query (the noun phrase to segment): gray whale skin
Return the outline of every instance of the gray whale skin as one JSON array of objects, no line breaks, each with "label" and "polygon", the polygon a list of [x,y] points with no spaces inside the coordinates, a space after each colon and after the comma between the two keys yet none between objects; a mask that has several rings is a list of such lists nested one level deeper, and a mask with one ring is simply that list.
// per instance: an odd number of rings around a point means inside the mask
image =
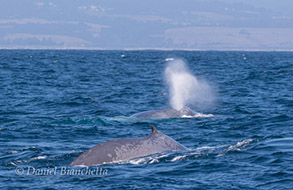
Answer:
[{"label": "gray whale skin", "polygon": [[126,161],[131,159],[164,152],[169,151],[175,151],[186,150],[188,149],[168,136],[155,129],[156,127],[150,126],[152,130],[151,134],[145,137],[131,138],[117,139],[105,142],[97,145],[82,154],[71,163],[70,166],[96,166],[105,164],[109,164],[121,161]]}]

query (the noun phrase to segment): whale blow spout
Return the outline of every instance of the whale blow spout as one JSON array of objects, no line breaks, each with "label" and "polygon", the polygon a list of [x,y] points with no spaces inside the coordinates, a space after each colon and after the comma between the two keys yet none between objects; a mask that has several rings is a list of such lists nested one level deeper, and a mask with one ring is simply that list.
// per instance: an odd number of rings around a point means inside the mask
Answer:
[{"label": "whale blow spout", "polygon": [[187,64],[183,60],[179,59],[174,59],[169,61],[165,69],[164,76],[168,86],[170,102],[170,106],[174,109],[179,110],[187,106],[197,107],[197,108],[206,106],[211,105],[214,99],[212,90],[210,86],[205,82],[199,79],[189,71]]}]

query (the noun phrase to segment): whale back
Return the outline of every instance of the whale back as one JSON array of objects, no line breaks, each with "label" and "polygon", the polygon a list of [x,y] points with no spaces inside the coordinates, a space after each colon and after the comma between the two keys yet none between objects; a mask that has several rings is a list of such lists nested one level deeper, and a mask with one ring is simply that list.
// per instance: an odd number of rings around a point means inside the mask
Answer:
[{"label": "whale back", "polygon": [[162,109],[146,111],[135,114],[130,117],[143,118],[178,118],[186,116],[193,116],[196,114],[193,110],[188,107],[183,107],[183,108],[178,111],[179,110],[173,109]]},{"label": "whale back", "polygon": [[179,111],[181,115],[182,116],[193,116],[197,114],[193,111],[193,110],[188,107],[184,106],[186,107],[184,107]]},{"label": "whale back", "polygon": [[174,109],[161,109],[157,110],[154,110],[142,112],[132,115],[131,117],[144,118],[176,118],[181,117],[181,115],[180,111],[178,111]]},{"label": "whale back", "polygon": [[151,127],[153,132],[149,135],[144,137],[135,138],[131,138],[117,139],[105,142],[97,145],[85,152],[72,162],[69,166],[95,166],[104,164],[113,163],[120,161],[130,160],[131,159],[164,152],[168,151],[172,151],[187,150],[185,147],[168,136],[155,129],[152,125]]}]

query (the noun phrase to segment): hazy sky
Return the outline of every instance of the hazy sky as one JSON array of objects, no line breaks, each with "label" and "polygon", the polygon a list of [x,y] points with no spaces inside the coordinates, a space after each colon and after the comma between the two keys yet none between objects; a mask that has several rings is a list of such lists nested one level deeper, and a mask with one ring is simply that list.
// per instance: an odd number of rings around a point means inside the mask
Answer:
[{"label": "hazy sky", "polygon": [[293,0],[150,0],[146,1],[138,0],[8,0],[0,0],[0,48],[90,48],[113,49],[126,49],[147,48],[221,50],[293,50]]}]

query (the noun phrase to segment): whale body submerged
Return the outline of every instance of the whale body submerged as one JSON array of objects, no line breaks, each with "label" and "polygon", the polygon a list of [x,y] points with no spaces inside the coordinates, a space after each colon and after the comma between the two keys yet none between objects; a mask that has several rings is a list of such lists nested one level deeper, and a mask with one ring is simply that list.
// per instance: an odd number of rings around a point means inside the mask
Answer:
[{"label": "whale body submerged", "polygon": [[185,107],[180,110],[179,111],[175,109],[162,109],[147,111],[138,113],[131,116],[131,117],[144,118],[175,118],[188,117],[192,117],[196,115],[196,112],[187,107]]},{"label": "whale body submerged", "polygon": [[158,153],[169,151],[175,151],[186,150],[188,149],[168,136],[155,129],[155,127],[151,126],[152,132],[150,135],[144,137],[132,138],[117,139],[105,142],[97,145],[82,154],[71,163],[70,166],[94,166],[113,163],[116,163],[120,161],[125,161]]}]

